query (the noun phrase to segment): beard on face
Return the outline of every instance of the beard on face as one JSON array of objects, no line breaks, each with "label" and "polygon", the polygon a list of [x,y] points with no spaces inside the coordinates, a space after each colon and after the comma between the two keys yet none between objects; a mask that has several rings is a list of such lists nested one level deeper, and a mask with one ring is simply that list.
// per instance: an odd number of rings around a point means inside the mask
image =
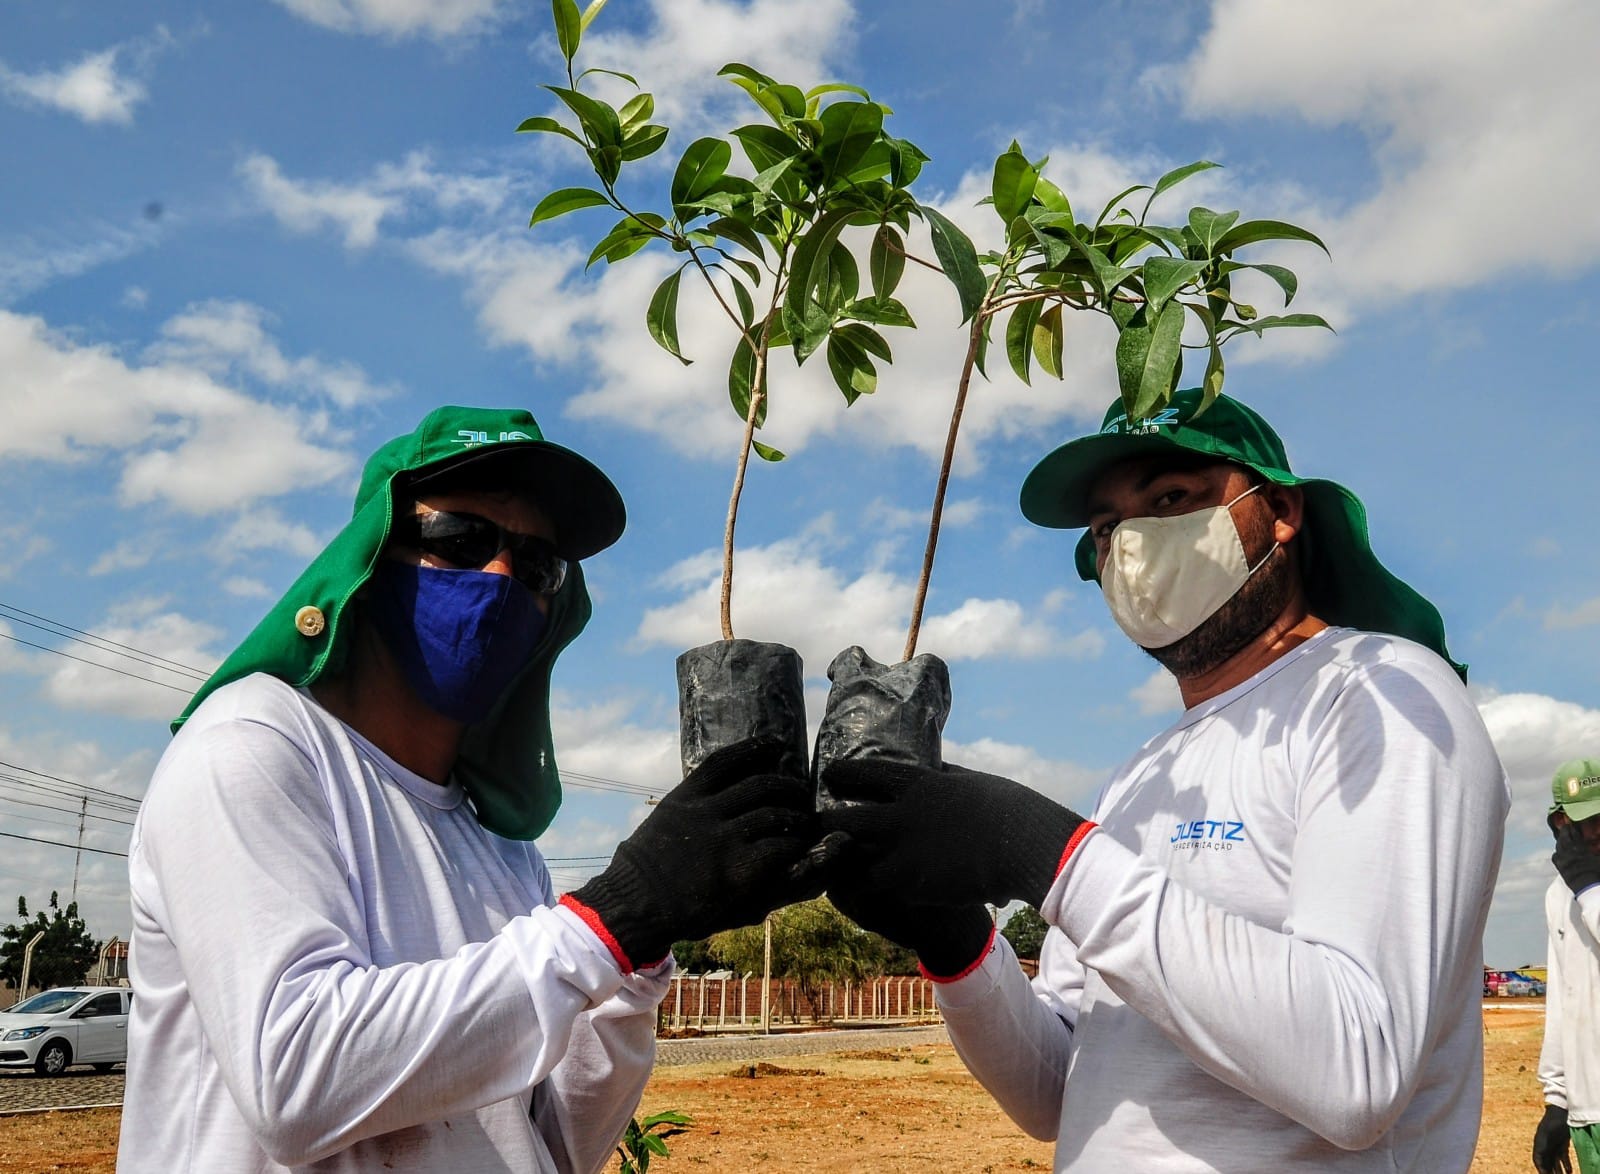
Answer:
[{"label": "beard on face", "polygon": [[[1167,646],[1143,650],[1181,680],[1202,676],[1218,668],[1273,623],[1290,603],[1296,587],[1295,570],[1289,549],[1279,545],[1231,598],[1192,632]],[[1271,512],[1252,509],[1241,527],[1241,539],[1251,566],[1272,546]]]}]

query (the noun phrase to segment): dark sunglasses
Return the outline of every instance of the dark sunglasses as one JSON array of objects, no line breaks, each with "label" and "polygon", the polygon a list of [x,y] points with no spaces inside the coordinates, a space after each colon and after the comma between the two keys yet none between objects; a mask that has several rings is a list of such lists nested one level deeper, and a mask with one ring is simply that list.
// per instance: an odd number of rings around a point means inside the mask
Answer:
[{"label": "dark sunglasses", "polygon": [[510,531],[487,519],[473,514],[433,511],[422,515],[396,516],[390,535],[394,541],[450,563],[459,568],[481,568],[493,560],[503,550],[510,550],[515,577],[535,593],[552,596],[562,588],[567,572],[567,561],[557,553],[553,544],[545,538]]}]

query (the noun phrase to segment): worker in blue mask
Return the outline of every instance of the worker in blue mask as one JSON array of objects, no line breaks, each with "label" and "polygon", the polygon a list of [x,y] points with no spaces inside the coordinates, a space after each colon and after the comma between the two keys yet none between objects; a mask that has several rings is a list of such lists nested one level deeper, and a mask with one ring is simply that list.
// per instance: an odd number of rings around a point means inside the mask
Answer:
[{"label": "worker in blue mask", "polygon": [[[1474,1154],[1481,1104],[1481,939],[1499,861],[1510,793],[1495,750],[1446,648],[1440,614],[1373,555],[1362,504],[1342,485],[1293,475],[1276,432],[1243,403],[1187,390],[1149,418],[1129,419],[1116,401],[1098,431],[1046,455],[1023,484],[1022,513],[1040,526],[1085,529],[1075,548],[1080,577],[1098,583],[1117,626],[1175,677],[1185,712],[1117,771],[1087,818],[1010,779],[860,756],[828,766],[823,781],[838,800],[821,817],[839,854],[828,888],[834,902],[862,923],[918,951],[960,1055],[1005,1109],[1031,1135],[1056,1139],[1056,1171],[1466,1172]],[[1031,986],[983,906],[1029,902],[1051,925]]]},{"label": "worker in blue mask", "polygon": [[622,535],[624,506],[610,480],[582,456],[548,441],[527,411],[442,407],[367,461],[352,519],[189,703],[151,782],[130,846],[133,1008],[119,1170],[143,1172],[594,1170],[606,1161],[634,1110],[653,1063],[656,1009],[672,978],[671,942],[759,921],[773,908],[821,891],[802,859],[818,835],[809,786],[776,770],[783,746],[744,742],[711,755],[661,800],[600,875],[558,901],[536,842],[562,799],[548,714],[552,665],[591,615],[581,564]]}]

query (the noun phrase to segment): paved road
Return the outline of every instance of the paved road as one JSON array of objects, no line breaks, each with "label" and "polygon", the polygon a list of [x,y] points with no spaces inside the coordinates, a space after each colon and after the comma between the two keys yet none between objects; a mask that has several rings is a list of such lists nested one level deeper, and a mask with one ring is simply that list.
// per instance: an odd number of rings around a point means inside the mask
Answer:
[{"label": "paved road", "polygon": [[[842,1030],[769,1035],[710,1036],[658,1042],[657,1065],[671,1066],[705,1062],[760,1060],[776,1057],[899,1047],[942,1041],[947,1038],[943,1027],[922,1027]],[[0,1071],[0,1115],[27,1110],[122,1103],[124,1076],[121,1070],[102,1076],[87,1068],[71,1070],[60,1078],[44,1078],[27,1071]]]}]

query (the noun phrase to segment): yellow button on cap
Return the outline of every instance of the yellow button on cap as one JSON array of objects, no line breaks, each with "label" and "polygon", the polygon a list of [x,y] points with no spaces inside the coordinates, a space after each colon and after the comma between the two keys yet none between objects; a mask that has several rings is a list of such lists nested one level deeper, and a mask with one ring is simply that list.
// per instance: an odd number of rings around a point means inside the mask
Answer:
[{"label": "yellow button on cap", "polygon": [[312,605],[306,605],[298,610],[295,616],[295,625],[297,630],[306,637],[314,637],[319,635],[324,631],[326,624],[324,615],[320,608]]}]

